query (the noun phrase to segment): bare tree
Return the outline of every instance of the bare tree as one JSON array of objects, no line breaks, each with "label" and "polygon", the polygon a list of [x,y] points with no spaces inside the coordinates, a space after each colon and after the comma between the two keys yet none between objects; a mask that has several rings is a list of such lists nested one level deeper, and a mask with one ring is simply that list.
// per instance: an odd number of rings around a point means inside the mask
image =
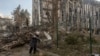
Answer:
[{"label": "bare tree", "polygon": [[29,18],[30,15],[28,11],[26,10],[25,9],[25,14],[26,20],[26,24],[27,28],[29,25],[29,21],[30,17]]},{"label": "bare tree", "polygon": [[20,4],[13,12],[12,14],[14,18],[15,24],[17,29],[19,29],[20,23],[20,16],[19,18],[20,12],[20,8],[21,10]]},{"label": "bare tree", "polygon": [[30,15],[28,11],[27,12],[27,8],[26,10],[22,9],[21,10],[20,4],[13,12],[12,14],[14,17],[16,28],[19,29],[22,27],[28,27],[29,26],[29,22],[30,16],[29,18]]}]

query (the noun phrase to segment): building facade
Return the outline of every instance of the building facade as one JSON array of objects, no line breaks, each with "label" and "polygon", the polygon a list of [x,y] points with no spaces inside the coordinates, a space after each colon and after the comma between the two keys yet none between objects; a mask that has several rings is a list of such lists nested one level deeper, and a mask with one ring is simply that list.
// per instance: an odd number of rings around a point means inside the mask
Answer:
[{"label": "building facade", "polygon": [[[58,18],[57,18],[59,22],[57,23],[61,26],[65,26],[71,28],[80,29],[85,28],[89,28],[89,23],[91,18],[91,20],[92,29],[100,28],[99,23],[100,25],[100,7],[98,5],[94,4],[90,4],[90,2],[86,3],[85,0],[59,0],[58,3]],[[43,23],[46,24],[43,22],[48,22],[50,23],[53,19],[53,15],[54,17],[53,12],[54,14],[53,9],[55,5],[53,5],[54,1],[55,0],[32,0],[34,1],[33,4],[33,24],[37,24],[38,25]]]}]

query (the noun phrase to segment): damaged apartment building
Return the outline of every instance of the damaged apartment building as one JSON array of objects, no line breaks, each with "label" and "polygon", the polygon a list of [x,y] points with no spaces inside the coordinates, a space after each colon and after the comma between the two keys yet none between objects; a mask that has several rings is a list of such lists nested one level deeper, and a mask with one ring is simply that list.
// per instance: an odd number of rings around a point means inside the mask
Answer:
[{"label": "damaged apartment building", "polygon": [[[11,34],[11,30],[9,29],[12,29],[13,23],[13,19],[4,18],[0,17],[0,36],[1,34],[0,38],[2,36],[6,36],[10,34]],[[5,34],[4,35],[4,33],[5,33]]]},{"label": "damaged apartment building", "polygon": [[32,14],[33,18],[32,16],[33,22],[34,27],[36,25],[44,25],[48,23],[52,25],[53,25],[52,23],[56,24],[55,23],[55,21],[58,25],[59,28],[60,26],[66,29],[67,30],[80,30],[84,29],[88,30],[89,28],[90,20],[91,18],[91,23],[93,31],[94,30],[99,30],[100,28],[100,6],[97,5],[99,4],[93,3],[92,2],[92,0],[91,1],[91,2],[87,2],[87,0],[32,0],[33,5],[32,6]]}]

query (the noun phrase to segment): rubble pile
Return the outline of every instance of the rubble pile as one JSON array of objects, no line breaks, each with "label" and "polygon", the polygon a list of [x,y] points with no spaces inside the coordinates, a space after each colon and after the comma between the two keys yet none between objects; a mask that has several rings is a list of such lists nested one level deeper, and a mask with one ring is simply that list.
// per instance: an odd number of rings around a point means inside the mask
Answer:
[{"label": "rubble pile", "polygon": [[1,43],[0,50],[9,50],[18,46],[23,45],[24,45],[26,42],[27,44],[30,39],[30,33],[32,32],[27,31],[23,31],[22,33],[21,31],[19,32],[13,33],[12,35],[0,40],[0,45]]},{"label": "rubble pile", "polygon": [[[30,34],[33,34],[34,35],[34,30],[21,30],[21,31],[15,32],[10,35],[10,36],[8,36],[2,39],[0,39],[0,51],[6,51],[15,48],[15,47],[18,47],[24,45],[24,44],[29,43],[30,38],[31,39]],[[41,33],[40,33],[40,38],[42,42],[39,44],[42,45],[41,47],[42,47],[49,44],[48,43],[50,44],[50,42],[52,41],[51,39],[53,38],[50,36],[50,34],[45,31],[41,31]],[[49,42],[47,43],[47,42]]]}]

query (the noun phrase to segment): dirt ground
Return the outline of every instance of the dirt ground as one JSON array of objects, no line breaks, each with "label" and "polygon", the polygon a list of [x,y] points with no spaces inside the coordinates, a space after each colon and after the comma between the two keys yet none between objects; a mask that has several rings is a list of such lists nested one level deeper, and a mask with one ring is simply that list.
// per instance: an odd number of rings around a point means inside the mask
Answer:
[{"label": "dirt ground", "polygon": [[0,53],[0,56],[29,56],[28,49],[29,51],[29,46],[27,45],[13,49],[9,51],[5,51]]},{"label": "dirt ground", "polygon": [[5,51],[0,53],[0,56],[60,56],[56,54],[45,50],[42,50],[38,49],[38,52],[34,55],[35,54],[30,55],[29,52],[29,45],[25,44],[27,45],[21,46],[23,47],[18,47],[9,51]]}]

